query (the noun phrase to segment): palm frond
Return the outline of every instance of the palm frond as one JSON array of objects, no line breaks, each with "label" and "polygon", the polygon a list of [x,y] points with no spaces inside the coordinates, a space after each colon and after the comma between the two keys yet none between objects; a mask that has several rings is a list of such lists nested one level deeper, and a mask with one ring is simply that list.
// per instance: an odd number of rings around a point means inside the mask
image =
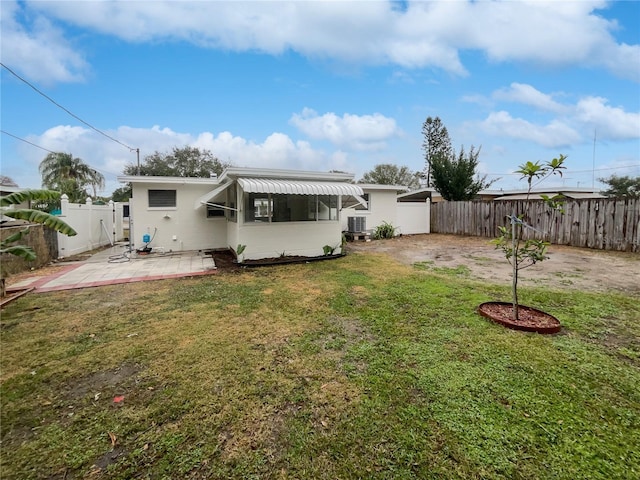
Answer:
[{"label": "palm frond", "polygon": [[50,214],[41,211],[28,209],[21,209],[17,210],[4,211],[4,215],[17,219],[28,220],[29,222],[43,224],[48,227],[53,229],[60,233],[70,236],[74,236],[78,233],[74,229],[59,218]]},{"label": "palm frond", "polygon": [[0,248],[5,248],[6,246],[19,241],[26,235],[30,232],[28,227],[24,229],[10,235],[4,239],[0,242]]},{"label": "palm frond", "polygon": [[17,256],[23,258],[28,261],[36,260],[36,255],[34,251],[31,247],[20,245],[16,245],[0,249],[0,253],[5,253]]},{"label": "palm frond", "polygon": [[28,189],[21,191],[12,193],[8,195],[0,197],[0,206],[17,205],[26,201],[49,201],[56,200],[60,197],[60,193],[52,190],[36,189]]}]

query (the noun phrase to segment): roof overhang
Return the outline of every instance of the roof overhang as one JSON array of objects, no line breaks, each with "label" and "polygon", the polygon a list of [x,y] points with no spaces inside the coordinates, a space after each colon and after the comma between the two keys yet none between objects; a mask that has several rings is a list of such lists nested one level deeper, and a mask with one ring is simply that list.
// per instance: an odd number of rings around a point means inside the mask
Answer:
[{"label": "roof overhang", "polygon": [[243,190],[248,193],[262,193],[281,194],[304,195],[350,195],[360,197],[365,193],[359,185],[343,182],[330,182],[291,180],[280,180],[261,178],[238,178],[238,183]]},{"label": "roof overhang", "polygon": [[187,184],[200,185],[217,185],[219,182],[217,177],[186,177],[152,176],[118,176],[117,179],[120,183],[137,183],[160,184],[166,184],[183,185]]},{"label": "roof overhang", "polygon": [[282,180],[307,181],[346,182],[352,181],[354,177],[352,173],[331,172],[309,171],[278,169],[250,168],[239,167],[229,167],[222,172],[219,178],[221,182],[228,178],[232,179],[247,178],[268,178]]}]

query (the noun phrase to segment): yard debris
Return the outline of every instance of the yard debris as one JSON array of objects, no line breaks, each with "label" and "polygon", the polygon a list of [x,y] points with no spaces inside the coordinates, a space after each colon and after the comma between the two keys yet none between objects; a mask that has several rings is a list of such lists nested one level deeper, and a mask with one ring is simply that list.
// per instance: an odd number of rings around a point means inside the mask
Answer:
[{"label": "yard debris", "polygon": [[111,442],[111,446],[114,448],[117,442],[117,438],[115,434],[111,432],[108,432],[108,436],[109,436]]},{"label": "yard debris", "polygon": [[99,392],[95,394],[94,397],[94,401],[98,401],[101,395],[101,392]]},{"label": "yard debris", "polygon": [[130,338],[136,336],[138,336],[138,333],[131,333],[127,335],[126,338]]}]

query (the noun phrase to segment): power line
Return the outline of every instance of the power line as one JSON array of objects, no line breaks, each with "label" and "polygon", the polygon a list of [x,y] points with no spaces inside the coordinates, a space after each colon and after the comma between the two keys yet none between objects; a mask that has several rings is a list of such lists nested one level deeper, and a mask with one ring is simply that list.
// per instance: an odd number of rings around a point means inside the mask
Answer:
[{"label": "power line", "polygon": [[[4,130],[0,130],[0,132],[13,138],[28,144],[45,151],[54,154],[58,154],[62,152],[58,152],[52,151],[46,148],[31,142],[27,140],[10,133]],[[96,168],[90,167],[94,170],[103,174],[117,176],[119,173],[109,172]]]},{"label": "power line", "polygon": [[129,146],[109,135],[90,124],[73,113],[58,103],[50,97],[41,91],[36,87],[20,76],[7,66],[0,62],[0,65],[8,71],[17,78],[23,82],[55,105],[63,110],[74,118],[81,122],[98,133],[115,142],[123,146],[131,151],[137,151],[137,149]]},{"label": "power line", "polygon": [[50,150],[41,146],[19,137],[3,130],[0,130],[0,132],[23,142],[31,145],[40,149],[54,154],[59,153]]}]

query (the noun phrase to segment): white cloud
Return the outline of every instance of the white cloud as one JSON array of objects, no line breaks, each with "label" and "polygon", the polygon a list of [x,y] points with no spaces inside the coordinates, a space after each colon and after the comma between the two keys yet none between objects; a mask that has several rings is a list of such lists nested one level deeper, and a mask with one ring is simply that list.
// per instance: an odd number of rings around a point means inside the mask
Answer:
[{"label": "white cloud", "polygon": [[0,24],[2,44],[2,62],[14,70],[32,80],[47,84],[52,84],[58,82],[72,82],[81,81],[88,69],[88,65],[82,57],[64,37],[61,30],[54,27],[50,21],[39,14],[28,23],[28,27],[20,23],[15,18],[21,14],[21,8],[14,1],[1,1],[0,6]]},{"label": "white cloud", "polygon": [[491,113],[480,125],[483,130],[492,135],[522,139],[526,139],[547,147],[567,146],[591,140],[595,129],[599,139],[616,141],[633,140],[640,138],[640,113],[626,111],[621,107],[610,107],[607,99],[600,97],[585,97],[578,100],[575,104],[561,103],[554,100],[552,95],[541,92],[529,85],[514,83],[508,88],[500,89],[492,93],[491,98],[495,101],[505,101],[523,104],[556,115],[544,125],[535,124],[520,118],[515,118],[504,110]]},{"label": "white cloud", "polygon": [[580,141],[580,135],[574,129],[558,120],[554,120],[546,125],[536,125],[530,122],[520,118],[513,118],[507,111],[501,111],[497,112],[492,112],[480,125],[486,132],[498,136],[504,136],[524,140],[531,141],[549,148],[562,147],[569,146]]},{"label": "white cloud", "polygon": [[275,8],[273,2],[177,2],[173,1],[135,2],[29,2],[29,7],[75,25],[136,42],[181,40],[205,47],[279,54],[289,49],[310,57],[362,64],[393,64],[408,68],[436,67],[456,75],[467,74],[459,55],[459,51],[478,50],[495,62],[517,61],[552,66],[582,66],[604,68],[619,76],[640,80],[640,45],[619,44],[612,34],[619,26],[597,14],[608,4],[601,0],[583,0],[578,2],[409,2],[404,12],[395,8],[391,2],[282,2]]},{"label": "white cloud", "polygon": [[[259,143],[225,132],[218,133],[204,132],[194,135],[174,131],[167,127],[137,128],[122,126],[115,130],[107,130],[106,133],[126,144],[140,149],[140,160],[156,151],[167,152],[174,148],[188,145],[209,150],[222,161],[229,161],[237,166],[328,171],[332,169],[349,170],[347,154],[339,150],[330,152],[314,149],[310,143],[303,141],[295,141],[283,133],[273,133]],[[125,166],[136,163],[136,154],[87,128],[59,125],[49,129],[40,135],[30,135],[26,139],[49,150],[70,153],[104,174],[108,183],[103,194],[109,195],[118,185],[116,176],[121,175]],[[3,173],[13,177],[21,186],[36,187],[40,186],[40,178],[37,174],[37,167],[47,153],[27,145],[19,145],[23,165],[10,165],[8,161],[3,164]]]},{"label": "white cloud", "polygon": [[333,111],[320,116],[313,110],[305,107],[300,114],[293,114],[289,122],[312,139],[327,140],[335,145],[360,150],[378,150],[385,147],[385,141],[399,134],[395,120],[378,113],[360,116],[346,113],[339,117]]},{"label": "white cloud", "polygon": [[542,93],[530,85],[513,82],[509,88],[500,89],[491,94],[495,100],[502,101],[510,101],[520,103],[531,106],[541,110],[557,113],[564,113],[568,111],[568,107],[559,103],[554,100],[552,95]]},{"label": "white cloud", "polygon": [[640,138],[640,113],[626,112],[621,107],[612,107],[607,104],[607,99],[599,97],[587,97],[580,100],[576,106],[576,120],[582,123],[585,127],[591,126],[596,130],[598,135],[604,138],[616,140],[623,140],[636,139]]}]

